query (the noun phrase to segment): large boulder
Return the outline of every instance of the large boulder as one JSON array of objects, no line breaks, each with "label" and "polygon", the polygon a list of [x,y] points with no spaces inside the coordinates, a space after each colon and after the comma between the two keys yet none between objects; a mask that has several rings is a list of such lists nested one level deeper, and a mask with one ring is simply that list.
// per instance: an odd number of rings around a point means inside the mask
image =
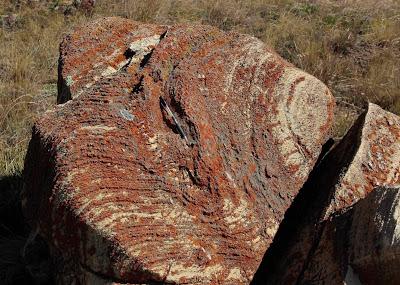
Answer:
[{"label": "large boulder", "polygon": [[289,64],[258,39],[235,33],[225,33],[209,26],[167,26],[145,25],[118,18],[99,19],[77,29],[65,38],[61,46],[59,77],[59,105],[48,112],[35,124],[26,160],[24,207],[27,216],[57,252],[97,277],[122,283],[146,283],[157,282],[195,284],[245,284],[250,282],[266,250],[270,245],[286,212],[310,173],[327,138],[332,123],[334,100],[325,85],[315,78]]},{"label": "large boulder", "polygon": [[[342,236],[347,233],[336,228],[346,228],[346,219],[332,225],[329,221],[333,216],[344,214],[356,203],[372,192],[375,187],[383,186],[394,187],[400,183],[400,117],[385,111],[376,105],[369,104],[367,111],[358,119],[346,135],[323,159],[313,172],[306,184],[298,200],[294,203],[276,237],[276,242],[265,255],[263,263],[258,272],[255,279],[255,284],[306,284],[339,284],[328,276],[314,270],[312,278],[305,278],[305,273],[317,251],[330,252],[331,262],[315,263],[318,268],[331,273],[330,266],[342,266],[332,260],[344,258],[343,246],[333,246],[333,244],[341,243],[345,240]],[[327,241],[320,247],[321,240]],[[318,279],[323,283],[315,283]],[[358,242],[363,243],[361,238]]]}]

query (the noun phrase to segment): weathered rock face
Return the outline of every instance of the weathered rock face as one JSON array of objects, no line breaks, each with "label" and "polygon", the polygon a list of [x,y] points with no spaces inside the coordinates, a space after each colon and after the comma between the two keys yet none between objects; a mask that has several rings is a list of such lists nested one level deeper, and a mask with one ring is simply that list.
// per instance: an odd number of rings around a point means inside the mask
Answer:
[{"label": "weathered rock face", "polygon": [[[370,103],[367,113],[359,119],[360,123],[363,119],[363,124],[361,129],[357,129],[357,125],[350,131],[360,133],[357,141],[344,141],[331,156],[338,158],[340,153],[347,156],[346,150],[351,143],[358,143],[357,151],[351,159],[351,163],[347,167],[346,172],[342,171],[329,205],[324,215],[325,218],[335,212],[342,211],[355,203],[359,200],[366,197],[372,191],[374,187],[383,185],[388,186],[393,186],[400,183],[400,118],[393,114],[384,111],[376,105]],[[336,164],[336,161],[329,161],[326,163]],[[350,133],[349,137],[353,136]]]},{"label": "weathered rock face", "polygon": [[117,18],[101,19],[78,29],[65,38],[61,46],[59,78],[59,106],[48,112],[35,124],[26,162],[26,187],[24,205],[27,214],[53,245],[88,271],[113,281],[138,283],[158,282],[196,284],[245,284],[250,282],[286,211],[311,171],[331,127],[334,101],[326,87],[315,78],[293,67],[254,37],[225,32],[206,26],[166,26],[145,25]]},{"label": "weathered rock face", "polygon": [[145,57],[152,51],[166,32],[168,27],[162,26],[148,25],[119,18],[107,18],[79,28],[74,32],[66,36],[63,40],[60,46],[59,72],[58,89],[58,103],[65,103],[73,97],[78,97],[84,90],[89,88],[97,82],[119,72],[123,72],[129,70],[134,75]]},{"label": "weathered rock face", "polygon": [[356,272],[363,284],[398,284],[400,277],[400,191],[399,184],[397,188],[379,188],[375,190],[365,199],[361,201],[354,207],[349,242],[351,245],[348,250],[349,262]]},{"label": "weathered rock face", "polygon": [[[345,230],[340,231],[336,228],[346,228],[347,220],[341,221],[336,224],[330,224],[326,221],[334,214],[337,215],[345,212],[358,201],[366,197],[375,187],[382,186],[394,187],[400,183],[400,117],[385,111],[375,105],[370,104],[366,113],[361,116],[339,144],[327,155],[317,167],[302,191],[303,195],[293,206],[291,214],[287,217],[288,225],[282,227],[276,238],[277,242],[266,255],[255,280],[256,285],[265,282],[269,284],[305,284],[310,281],[312,284],[338,284],[343,281],[341,276],[335,275],[340,281],[329,276],[321,274],[321,270],[314,270],[312,278],[305,276],[313,256],[322,250],[324,255],[330,251],[331,262],[315,262],[315,266],[328,273],[330,266],[342,266],[334,261],[345,258],[343,243],[345,239],[341,235],[347,234]],[[322,247],[318,249],[319,240],[326,240]],[[335,246],[338,242],[341,246]],[[362,242],[362,238],[358,242]]]},{"label": "weathered rock face", "polygon": [[400,233],[399,229],[400,221],[400,189],[379,187],[364,199],[355,204],[354,209],[329,221],[324,229],[320,240],[299,284],[361,284],[365,285],[386,284],[398,284],[400,277]]}]

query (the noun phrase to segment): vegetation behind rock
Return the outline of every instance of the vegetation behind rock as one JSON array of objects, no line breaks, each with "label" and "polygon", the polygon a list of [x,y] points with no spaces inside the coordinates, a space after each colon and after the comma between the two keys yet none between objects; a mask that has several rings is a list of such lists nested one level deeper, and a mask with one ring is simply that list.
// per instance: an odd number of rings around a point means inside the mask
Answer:
[{"label": "vegetation behind rock", "polygon": [[225,30],[233,30],[253,35],[270,44],[286,59],[325,82],[338,100],[339,106],[337,113],[335,136],[343,135],[359,111],[365,107],[367,101],[379,104],[386,109],[400,114],[400,10],[398,1],[333,1],[253,0],[249,1],[237,0],[219,0],[196,1],[170,0],[166,1],[154,0],[137,1],[133,0],[116,1],[102,0],[97,1],[93,9],[87,6],[79,7],[76,1],[5,0],[0,3],[1,26],[0,37],[0,175],[7,175],[21,170],[32,123],[38,115],[54,104],[56,95],[58,47],[62,35],[72,27],[97,17],[116,15],[144,22],[174,24],[172,23],[193,22],[213,25]]}]

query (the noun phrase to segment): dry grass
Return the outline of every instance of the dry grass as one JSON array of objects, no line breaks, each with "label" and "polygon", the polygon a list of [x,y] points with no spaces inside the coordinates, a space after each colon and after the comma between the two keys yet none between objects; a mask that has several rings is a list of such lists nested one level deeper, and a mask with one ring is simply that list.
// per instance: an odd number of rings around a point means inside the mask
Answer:
[{"label": "dry grass", "polygon": [[[14,173],[22,169],[24,154],[29,138],[31,125],[35,118],[55,102],[58,43],[62,32],[71,24],[63,15],[44,8],[36,9],[22,5],[18,7],[15,0],[0,4],[0,15],[2,15],[2,29],[0,29],[0,161],[0,176]],[[5,15],[16,15],[16,20],[9,20]]]},{"label": "dry grass", "polygon": [[[273,0],[210,0],[206,1],[184,0],[124,0],[120,1],[98,0],[94,11],[87,13],[77,11],[64,15],[63,3],[74,1],[3,0],[0,4],[0,15],[3,15],[0,38],[0,175],[8,175],[21,171],[32,122],[55,101],[58,46],[62,34],[73,26],[96,17],[116,15],[141,21],[172,24],[185,22],[210,24],[225,30],[233,30],[254,35],[273,46],[280,54],[294,64],[319,78],[327,84],[338,99],[340,106],[335,132],[336,137],[342,135],[359,111],[351,105],[363,108],[368,101],[378,103],[383,107],[396,113],[400,113],[400,12],[398,1],[333,1],[321,0],[311,1]],[[15,15],[15,21],[11,21],[7,15]]]}]

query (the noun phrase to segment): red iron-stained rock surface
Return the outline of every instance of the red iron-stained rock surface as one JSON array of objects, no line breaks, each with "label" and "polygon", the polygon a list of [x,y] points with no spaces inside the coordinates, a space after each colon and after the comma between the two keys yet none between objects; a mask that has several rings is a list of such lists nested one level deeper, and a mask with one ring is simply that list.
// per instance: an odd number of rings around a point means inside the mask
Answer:
[{"label": "red iron-stained rock surface", "polygon": [[[342,211],[356,203],[359,200],[366,197],[376,186],[386,186],[391,187],[400,184],[400,118],[392,113],[385,111],[378,106],[373,104],[369,104],[367,112],[359,119],[361,126],[355,125],[350,132],[357,132],[357,139],[353,141],[350,139],[344,140],[332,156],[337,158],[341,153],[344,157],[347,155],[346,150],[351,143],[356,144],[357,150],[355,154],[351,158],[351,163],[346,165],[346,170],[341,172],[340,178],[337,182],[329,205],[324,214],[325,219],[334,212]],[[333,164],[337,162],[333,160],[326,162]],[[348,136],[352,137],[350,133]]]},{"label": "red iron-stained rock surface", "polygon": [[[371,193],[374,188],[381,186],[394,187],[400,185],[400,117],[388,112],[373,104],[369,104],[368,109],[357,121],[337,146],[331,150],[317,167],[304,188],[305,196],[303,203],[303,208],[297,207],[297,213],[302,213],[297,219],[292,217],[291,224],[295,225],[290,237],[285,237],[285,240],[274,253],[267,254],[264,262],[263,269],[256,276],[268,284],[342,284],[344,277],[338,273],[337,268],[344,269],[341,259],[346,259],[345,237],[348,229],[336,230],[345,227],[346,220],[333,224],[328,221],[333,215],[339,215],[346,212],[356,203]],[[363,247],[363,238],[359,238],[357,247]],[[330,258],[322,261],[319,255]]]},{"label": "red iron-stained rock surface", "polygon": [[45,113],[35,125],[26,160],[26,186],[24,205],[26,214],[55,248],[93,274],[121,283],[160,282],[186,284],[246,284],[250,282],[285,213],[307,178],[328,135],[332,122],[334,100],[326,86],[312,76],[293,67],[260,41],[250,36],[224,32],[208,26],[166,26],[146,25],[118,18],[106,18],[76,29],[61,44],[59,79],[59,106]]}]

